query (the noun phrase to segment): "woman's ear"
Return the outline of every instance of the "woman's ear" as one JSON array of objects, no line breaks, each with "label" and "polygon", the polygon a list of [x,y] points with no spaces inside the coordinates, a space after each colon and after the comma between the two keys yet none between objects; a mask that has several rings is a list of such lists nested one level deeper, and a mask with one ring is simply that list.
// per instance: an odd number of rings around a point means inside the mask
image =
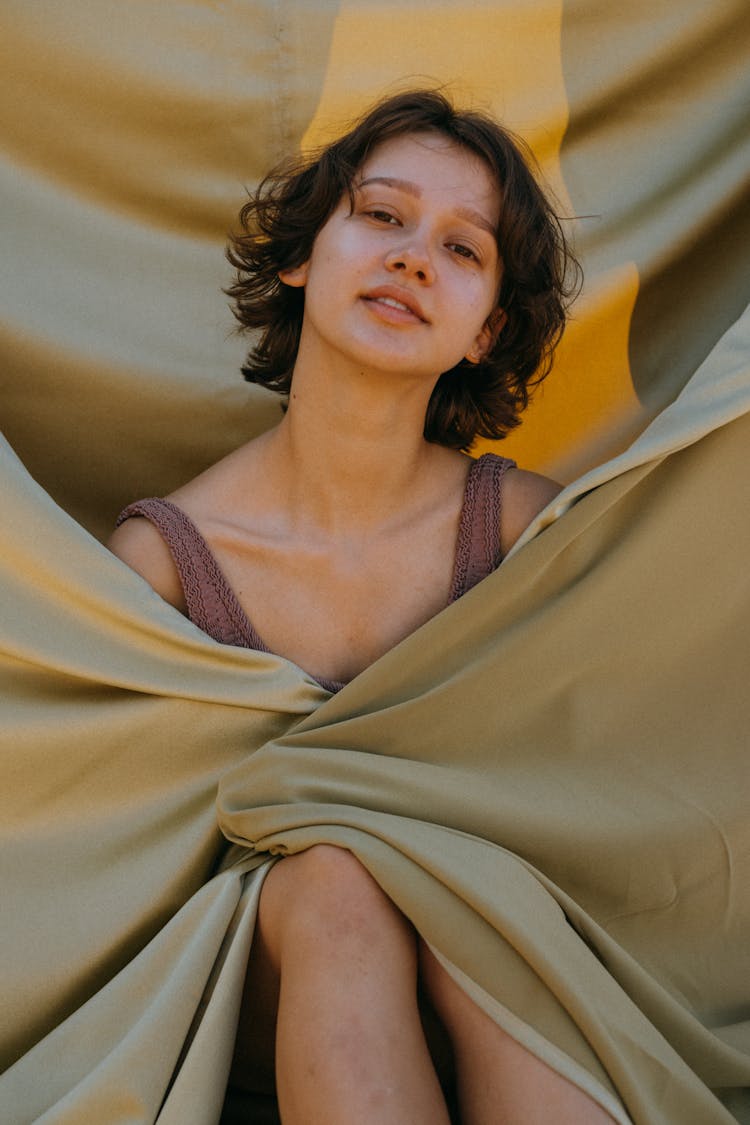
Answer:
[{"label": "woman's ear", "polygon": [[497,308],[491,312],[485,323],[476,338],[472,346],[466,354],[465,358],[471,363],[476,364],[480,363],[493,348],[507,319],[507,314],[501,309]]},{"label": "woman's ear", "polygon": [[307,281],[309,261],[299,266],[278,271],[278,277],[282,283],[291,287],[304,287]]}]

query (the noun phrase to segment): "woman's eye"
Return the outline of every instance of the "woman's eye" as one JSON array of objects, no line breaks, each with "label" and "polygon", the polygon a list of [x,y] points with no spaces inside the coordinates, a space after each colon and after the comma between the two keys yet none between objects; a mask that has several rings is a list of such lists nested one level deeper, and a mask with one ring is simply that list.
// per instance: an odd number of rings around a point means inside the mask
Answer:
[{"label": "woman's eye", "polygon": [[460,256],[472,260],[478,261],[478,257],[474,250],[469,247],[459,243],[451,243],[448,247]]},{"label": "woman's eye", "polygon": [[375,209],[373,209],[365,212],[368,216],[373,218],[378,221],[390,224],[397,224],[398,222],[397,218],[393,215],[391,213]]}]

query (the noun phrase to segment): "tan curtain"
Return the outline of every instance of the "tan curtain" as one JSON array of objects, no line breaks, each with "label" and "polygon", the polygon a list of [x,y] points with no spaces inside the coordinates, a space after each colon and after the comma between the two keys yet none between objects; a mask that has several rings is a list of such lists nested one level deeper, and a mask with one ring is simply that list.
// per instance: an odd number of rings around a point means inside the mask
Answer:
[{"label": "tan curtain", "polygon": [[[8,4],[0,43],[3,233],[0,620],[3,918],[0,1116],[11,1123],[218,1122],[257,897],[270,857],[328,840],[355,851],[462,983],[502,1026],[627,1123],[750,1122],[750,853],[747,842],[748,612],[748,282],[748,14],[741,2],[636,5],[620,12],[591,0],[539,3],[208,3],[14,3]],[[127,500],[168,490],[278,417],[277,401],[238,379],[245,343],[232,335],[221,246],[244,191],[280,154],[323,140],[376,95],[423,80],[448,83],[463,102],[488,106],[530,141],[575,231],[588,282],[554,372],[505,452],[570,484],[497,574],[389,653],[334,699],[284,659],[216,645],[167,606],[97,542]]]}]

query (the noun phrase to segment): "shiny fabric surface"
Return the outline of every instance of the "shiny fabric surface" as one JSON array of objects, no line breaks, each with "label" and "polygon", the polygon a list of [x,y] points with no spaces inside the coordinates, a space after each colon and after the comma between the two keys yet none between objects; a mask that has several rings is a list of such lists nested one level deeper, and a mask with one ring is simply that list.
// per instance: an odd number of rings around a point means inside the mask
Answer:
[{"label": "shiny fabric surface", "polygon": [[[748,320],[748,11],[739,1],[638,4],[620,12],[589,0],[500,3],[241,2],[12,3],[0,39],[3,240],[0,603],[2,954],[0,1117],[11,1124],[204,1125],[220,1121],[244,972],[263,875],[278,857],[327,840],[355,852],[469,992],[509,1032],[604,1105],[620,1123],[702,1125],[750,1121],[750,838],[748,834],[749,500],[750,324]],[[450,84],[462,101],[489,106],[529,140],[574,227],[588,282],[554,370],[519,432],[497,450],[568,484],[497,572],[332,697],[287,660],[215,644],[173,610],[98,542],[129,499],[167,491],[279,417],[276,398],[242,384],[237,373],[247,343],[231,335],[221,247],[244,191],[279,155],[321,141],[381,92],[429,79]]]}]

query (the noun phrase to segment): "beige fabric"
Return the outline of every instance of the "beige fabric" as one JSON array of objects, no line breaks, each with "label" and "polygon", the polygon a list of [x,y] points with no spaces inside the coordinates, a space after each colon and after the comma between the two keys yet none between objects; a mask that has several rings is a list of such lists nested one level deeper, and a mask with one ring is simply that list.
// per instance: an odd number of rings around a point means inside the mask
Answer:
[{"label": "beige fabric", "polygon": [[[748,855],[746,839],[748,603],[748,485],[736,467],[749,441],[747,413],[671,454],[631,468],[587,495],[492,577],[400,645],[333,699],[282,659],[216,645],[177,615],[61,512],[6,454],[6,549],[3,554],[4,806],[4,1057],[26,1053],[0,1080],[0,1102],[9,1121],[153,1121],[187,1037],[190,1046],[158,1121],[215,1121],[221,1100],[261,868],[243,891],[240,873],[263,858],[327,840],[352,849],[502,1025],[627,1121],[612,1099],[616,1091],[634,1122],[731,1121],[706,1087],[717,1087],[740,1121],[750,1117],[737,1088],[748,1086]],[[218,850],[213,803],[219,780],[219,828],[258,852],[205,883]]]},{"label": "beige fabric", "polygon": [[[737,0],[632,5],[621,12],[590,0],[513,3],[211,3],[207,2],[8,3],[0,43],[3,228],[1,375],[3,414],[0,604],[2,950],[0,1118],[10,1123],[207,1125],[219,1118],[256,905],[268,858],[327,840],[354,850],[492,1018],[625,1121],[646,1125],[750,1123],[750,966],[747,815],[748,403],[747,233],[747,7]],[[419,76],[452,83],[466,100],[489,105],[530,139],[565,207],[576,213],[588,284],[556,369],[522,429],[500,451],[572,481],[499,571],[332,698],[286,660],[215,645],[164,603],[81,527],[104,534],[126,500],[169,489],[279,416],[277,402],[236,378],[245,344],[228,334],[221,246],[243,191],[280,154],[321,139],[373,96]]]}]

